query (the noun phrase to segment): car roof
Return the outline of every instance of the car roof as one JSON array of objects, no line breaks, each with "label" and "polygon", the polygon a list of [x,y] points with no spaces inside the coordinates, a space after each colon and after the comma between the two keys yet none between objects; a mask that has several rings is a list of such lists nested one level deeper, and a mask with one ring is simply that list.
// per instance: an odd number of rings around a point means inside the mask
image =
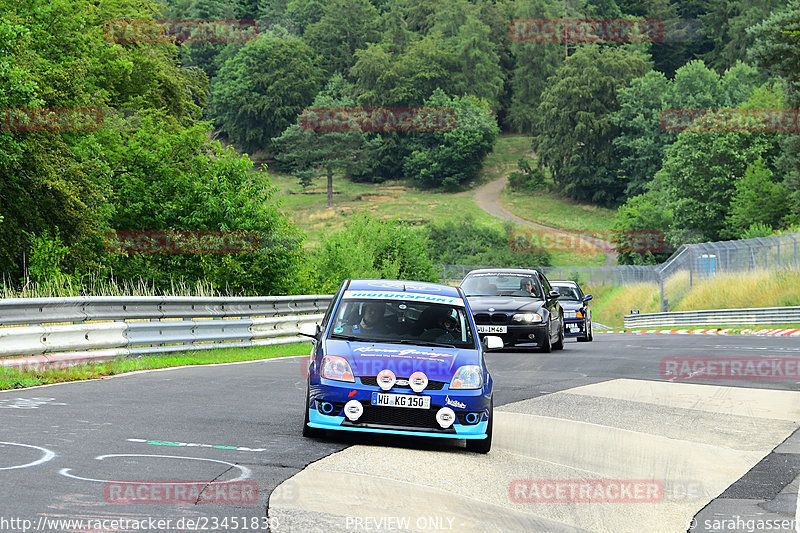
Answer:
[{"label": "car roof", "polygon": [[483,269],[479,269],[473,270],[467,273],[465,277],[466,277],[472,274],[485,273],[496,273],[501,274],[505,273],[514,274],[522,274],[535,275],[540,276],[541,272],[534,268],[485,268]]},{"label": "car roof", "polygon": [[551,285],[573,285],[571,286],[579,287],[578,283],[574,281],[570,280],[558,280],[556,281],[550,280]]},{"label": "car roof", "polygon": [[383,279],[352,279],[347,288],[349,290],[380,290],[384,292],[404,292],[437,295],[461,298],[458,288],[447,285],[434,283],[403,280]]}]

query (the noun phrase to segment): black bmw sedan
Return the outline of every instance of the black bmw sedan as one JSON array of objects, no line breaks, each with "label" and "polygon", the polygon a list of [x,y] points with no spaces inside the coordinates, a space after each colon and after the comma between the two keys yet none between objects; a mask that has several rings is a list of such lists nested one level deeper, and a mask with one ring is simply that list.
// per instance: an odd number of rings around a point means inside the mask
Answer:
[{"label": "black bmw sedan", "polygon": [[564,313],[558,301],[559,292],[554,289],[543,274],[533,269],[510,269],[499,268],[474,270],[468,273],[459,285],[466,295],[473,313],[478,332],[481,336],[490,335],[501,337],[505,346],[535,347],[544,352],[563,349],[564,343]]}]

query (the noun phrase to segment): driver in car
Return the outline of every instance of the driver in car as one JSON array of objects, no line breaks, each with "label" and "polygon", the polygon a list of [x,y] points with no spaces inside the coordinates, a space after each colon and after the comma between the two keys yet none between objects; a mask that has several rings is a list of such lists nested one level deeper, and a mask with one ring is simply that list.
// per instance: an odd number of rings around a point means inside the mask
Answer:
[{"label": "driver in car", "polygon": [[520,280],[520,286],[519,290],[514,291],[512,294],[516,296],[527,296],[532,297],[536,295],[533,292],[533,281],[529,278],[524,278]]},{"label": "driver in car", "polygon": [[361,322],[352,326],[352,333],[365,333],[369,334],[376,333],[382,334],[387,333],[387,326],[384,320],[384,303],[370,302],[363,305]]}]

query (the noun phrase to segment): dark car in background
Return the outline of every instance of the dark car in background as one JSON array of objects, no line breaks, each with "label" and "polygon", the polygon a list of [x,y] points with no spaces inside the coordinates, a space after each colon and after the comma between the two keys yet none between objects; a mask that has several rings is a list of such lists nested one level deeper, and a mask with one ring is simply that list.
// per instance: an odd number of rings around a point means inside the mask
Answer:
[{"label": "dark car in background", "polygon": [[559,301],[564,311],[565,333],[566,337],[577,337],[577,342],[588,342],[593,340],[592,321],[591,310],[588,302],[592,299],[592,295],[584,295],[578,283],[566,280],[564,281],[552,281],[551,286],[560,293]]},{"label": "dark car in background", "polygon": [[543,274],[533,269],[511,269],[497,268],[474,270],[468,273],[459,285],[467,298],[476,323],[478,334],[482,336],[490,335],[501,337],[505,346],[536,347],[545,353],[564,348],[564,322],[563,311],[558,301],[559,293],[555,291]]}]

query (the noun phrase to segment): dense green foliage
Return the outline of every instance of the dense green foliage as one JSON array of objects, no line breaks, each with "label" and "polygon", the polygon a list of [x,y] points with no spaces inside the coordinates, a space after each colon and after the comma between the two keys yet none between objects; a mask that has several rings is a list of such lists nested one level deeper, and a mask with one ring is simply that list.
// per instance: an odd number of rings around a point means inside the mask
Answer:
[{"label": "dense green foliage", "polygon": [[647,57],[637,49],[622,47],[602,47],[593,45],[579,48],[569,59],[552,84],[544,90],[538,112],[534,148],[542,162],[550,168],[555,182],[573,199],[611,205],[618,201],[622,194],[620,181],[616,177],[617,156],[612,142],[620,131],[611,119],[613,113],[619,109],[617,91],[627,85],[631,80],[644,74],[648,68]]},{"label": "dense green foliage", "polygon": [[[157,15],[156,4],[121,1],[91,4],[82,0],[56,0],[49,3],[0,1],[3,56],[0,62],[0,108],[53,108],[88,107],[106,109],[100,128],[87,131],[0,131],[0,267],[5,283],[18,284],[26,275],[38,282],[79,283],[90,275],[143,280],[161,291],[178,282],[204,280],[227,292],[261,294],[291,292],[302,264],[301,237],[270,200],[274,189],[265,173],[252,173],[252,162],[209,140],[210,125],[199,120],[207,96],[208,82],[202,70],[180,68],[175,45],[167,43],[115,44],[104,39],[102,22],[123,16],[149,18]],[[114,230],[247,230],[259,235],[259,249],[250,253],[230,254],[120,254],[107,245],[108,233]]]},{"label": "dense green foliage", "polygon": [[359,214],[353,216],[348,222],[345,229],[328,235],[323,241],[321,249],[314,254],[313,262],[316,268],[314,288],[315,292],[321,294],[333,293],[344,278],[375,278],[404,279],[420,281],[439,281],[438,273],[428,253],[429,242],[425,230],[392,220],[386,221],[377,219],[365,214]]},{"label": "dense green foliage", "polygon": [[436,263],[447,264],[461,264],[481,266],[503,265],[510,266],[550,266],[550,259],[548,253],[534,252],[513,252],[510,245],[511,227],[501,229],[480,224],[470,217],[465,216],[458,219],[430,226],[430,253]]},{"label": "dense green foliage", "polygon": [[[503,233],[479,227],[472,242],[456,227],[407,228],[396,234],[390,223],[356,218],[345,233],[332,235],[315,262],[303,251],[302,236],[275,204],[272,182],[240,151],[273,159],[307,185],[319,176],[368,182],[403,179],[421,188],[465,189],[474,183],[501,129],[531,134],[537,163],[523,164],[510,180],[514,194],[534,194],[550,176],[550,190],[580,201],[618,207],[617,228],[662,230],[671,245],[708,239],[736,238],[784,230],[800,222],[800,135],[796,132],[730,131],[677,131],[666,126],[665,113],[675,109],[709,109],[694,116],[695,129],[711,124],[731,109],[800,108],[800,0],[575,0],[566,5],[559,0],[33,0],[0,0],[0,209],[0,273],[5,283],[47,282],[80,284],[89,276],[130,280],[143,278],[156,287],[203,280],[229,292],[278,293],[338,284],[337,275],[433,276],[430,261],[524,263],[499,248]],[[308,107],[440,107],[455,113],[455,128],[438,131],[312,132],[299,127],[299,115]],[[508,32],[514,18],[648,17],[668,21],[658,42],[523,42]],[[263,245],[257,252],[236,254],[150,255],[110,253],[104,241],[112,230],[237,230],[258,232]],[[260,35],[247,42],[113,42],[103,31],[111,20],[192,19],[256,19]],[[104,120],[98,129],[86,131],[11,131],[6,125],[9,108],[102,108]],[[653,262],[661,257],[620,254],[621,262]]]}]

